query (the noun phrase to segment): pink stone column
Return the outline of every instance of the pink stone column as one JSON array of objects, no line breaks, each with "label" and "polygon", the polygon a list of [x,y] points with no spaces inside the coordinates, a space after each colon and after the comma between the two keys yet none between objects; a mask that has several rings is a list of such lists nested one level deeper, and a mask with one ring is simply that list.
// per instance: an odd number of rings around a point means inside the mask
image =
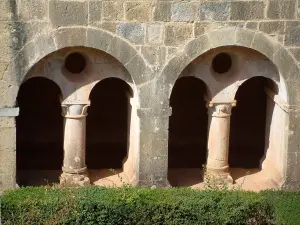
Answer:
[{"label": "pink stone column", "polygon": [[65,116],[64,135],[64,157],[62,170],[63,172],[60,179],[60,183],[63,185],[73,185],[82,186],[90,184],[90,181],[87,174],[87,170],[85,162],[86,140],[86,125],[87,107],[89,106],[89,102],[84,103],[70,103],[62,105],[63,113],[64,118]]},{"label": "pink stone column", "polygon": [[207,163],[206,170],[207,168],[207,173],[215,176],[227,182],[232,183],[233,181],[229,173],[229,166],[228,162],[229,148],[230,124],[231,108],[236,105],[236,101],[231,102],[209,102],[208,107],[209,105],[209,123],[208,146],[208,154]]}]

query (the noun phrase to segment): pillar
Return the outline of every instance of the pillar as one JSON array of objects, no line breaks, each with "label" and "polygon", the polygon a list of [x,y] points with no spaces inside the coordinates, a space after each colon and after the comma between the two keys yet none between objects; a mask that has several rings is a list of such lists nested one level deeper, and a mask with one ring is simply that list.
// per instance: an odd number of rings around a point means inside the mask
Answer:
[{"label": "pillar", "polygon": [[230,124],[230,119],[232,107],[236,106],[236,101],[230,102],[215,102],[211,101],[208,105],[209,109],[209,123],[208,146],[208,156],[206,170],[207,168],[207,175],[209,174],[226,182],[233,183],[232,177],[230,176],[229,169],[228,159],[229,151],[229,146]]},{"label": "pillar", "polygon": [[87,107],[89,106],[89,102],[81,103],[68,103],[62,105],[63,113],[64,118],[65,116],[64,135],[64,157],[62,170],[63,172],[60,179],[60,183],[63,185],[67,185],[84,186],[90,184],[90,181],[87,174],[87,168],[85,162],[86,140],[86,125]]}]

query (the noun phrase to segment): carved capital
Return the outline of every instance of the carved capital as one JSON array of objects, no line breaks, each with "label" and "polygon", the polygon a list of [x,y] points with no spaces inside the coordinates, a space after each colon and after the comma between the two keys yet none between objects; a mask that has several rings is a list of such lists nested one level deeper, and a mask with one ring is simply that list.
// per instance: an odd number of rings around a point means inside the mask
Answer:
[{"label": "carved capital", "polygon": [[232,107],[236,106],[236,101],[228,102],[216,102],[210,101],[207,106],[210,107],[211,115],[214,117],[229,117],[231,114]]},{"label": "carved capital", "polygon": [[79,119],[87,116],[87,109],[90,104],[89,102],[83,102],[81,103],[70,103],[62,104],[62,115],[67,118],[75,119]]}]

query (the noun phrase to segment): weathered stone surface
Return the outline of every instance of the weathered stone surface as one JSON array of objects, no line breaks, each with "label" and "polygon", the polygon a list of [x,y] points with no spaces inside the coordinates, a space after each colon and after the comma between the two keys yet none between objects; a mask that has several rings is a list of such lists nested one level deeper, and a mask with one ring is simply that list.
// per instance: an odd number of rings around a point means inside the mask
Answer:
[{"label": "weathered stone surface", "polygon": [[171,20],[171,2],[165,2],[161,1],[163,2],[157,2],[154,8],[154,13],[153,17],[154,21],[163,21],[167,22]]},{"label": "weathered stone surface", "polygon": [[153,4],[149,2],[127,2],[129,3],[125,3],[125,16],[126,20],[130,21],[147,22],[151,20],[152,18],[152,12]]},{"label": "weathered stone surface", "polygon": [[230,16],[231,8],[231,3],[229,2],[205,2],[200,5],[200,12],[199,10],[201,20],[213,20],[220,21],[229,20]]},{"label": "weathered stone surface", "polygon": [[174,45],[172,46],[180,45],[182,44],[193,36],[193,28],[191,24],[170,24],[165,27],[165,37],[164,41],[165,45],[170,46]]},{"label": "weathered stone surface", "polygon": [[244,26],[244,22],[196,22],[194,26],[194,34],[196,37],[201,35],[211,30],[223,28],[228,27],[237,27],[241,28]]},{"label": "weathered stone surface", "polygon": [[237,2],[232,2],[231,5],[231,14],[230,19],[233,20],[252,20],[263,19],[264,15],[264,11],[265,5],[263,2],[255,2],[257,1],[249,2],[239,1]]},{"label": "weathered stone surface", "polygon": [[10,128],[4,127],[0,129],[0,192],[8,189],[12,189],[15,188],[16,182],[16,128],[14,127]]},{"label": "weathered stone surface", "polygon": [[211,32],[208,34],[211,44],[216,47],[222,46],[233,45],[235,41],[235,35],[233,31],[232,33],[233,28],[225,28],[221,30],[215,30]]},{"label": "weathered stone surface", "polygon": [[107,51],[111,46],[111,44],[113,40],[112,36],[108,34],[105,32],[99,32],[98,30],[94,29],[88,29],[87,32],[87,46],[90,47],[98,49],[102,49],[103,51]]},{"label": "weathered stone surface", "polygon": [[198,4],[193,4],[186,2],[179,2],[173,4],[171,10],[172,15],[171,16],[171,20],[174,21],[180,21],[182,22],[193,21],[197,19],[197,12]]},{"label": "weathered stone surface", "polygon": [[82,46],[83,43],[86,43],[86,34],[87,30],[84,28],[80,28],[76,29],[68,28],[70,29],[64,29],[56,31],[58,32],[53,33],[53,37],[57,46],[59,49],[64,47],[73,46]]},{"label": "weathered stone surface", "polygon": [[167,59],[170,59],[172,55],[174,55],[178,50],[178,48],[174,47],[168,47],[167,50]]},{"label": "weathered stone surface", "polygon": [[82,25],[87,25],[88,23],[88,7],[87,2],[78,1],[68,1],[50,0],[49,5],[49,15],[52,26],[57,27],[61,26]]},{"label": "weathered stone surface", "polygon": [[99,24],[98,27],[108,31],[114,33],[116,32],[117,24],[118,23],[112,22],[103,22]]},{"label": "weathered stone surface", "polygon": [[242,29],[237,29],[236,31],[236,35],[235,44],[237,45],[244,46],[248,47],[246,46],[251,46],[251,44],[255,35],[255,32],[252,32],[246,31]]},{"label": "weathered stone surface", "polygon": [[[275,43],[273,42],[272,44],[272,40],[268,39],[267,37],[260,33],[256,33],[252,42],[251,47],[256,50],[260,52],[270,59],[274,58],[273,57],[273,55],[276,49],[275,47]],[[280,47],[279,45],[276,47]]]},{"label": "weathered stone surface", "polygon": [[18,0],[9,0],[7,1],[0,1],[0,10],[1,8],[0,19],[1,21],[5,21],[17,18],[17,5],[16,1]]},{"label": "weathered stone surface", "polygon": [[89,1],[89,23],[97,22],[101,21],[102,5],[102,1],[96,1],[92,0],[94,1]]},{"label": "weathered stone surface", "polygon": [[258,29],[258,22],[247,22],[246,24],[246,28],[256,30]]},{"label": "weathered stone surface", "polygon": [[270,22],[263,22],[259,23],[259,30],[269,34],[276,35],[285,33],[284,32],[284,22],[278,21],[274,21]]},{"label": "weathered stone surface", "polygon": [[166,57],[166,51],[165,47],[155,46],[142,46],[141,51],[145,58],[150,64],[158,66],[158,65],[162,65],[165,61]]},{"label": "weathered stone surface", "polygon": [[135,44],[143,44],[144,42],[145,33],[145,29],[143,24],[127,23],[121,23],[117,25],[117,31],[116,29],[117,34]]},{"label": "weathered stone surface", "polygon": [[291,19],[295,18],[296,2],[297,1],[291,1],[287,0],[281,1],[283,0],[273,0],[269,2],[269,4],[267,12],[267,17],[271,19]]},{"label": "weathered stone surface", "polygon": [[18,18],[22,20],[47,20],[48,18],[48,1],[34,0],[29,1],[27,0],[19,0],[18,3]]},{"label": "weathered stone surface", "polygon": [[288,50],[292,53],[296,60],[300,62],[300,48],[291,48]]},{"label": "weathered stone surface", "polygon": [[112,21],[116,20],[119,21],[120,21],[124,19],[124,4],[123,2],[115,1],[104,1],[102,6],[103,8],[103,14],[102,16],[103,20]]},{"label": "weathered stone surface", "polygon": [[197,38],[197,39],[192,41],[185,46],[185,51],[190,58],[193,59],[197,58],[199,56],[203,53],[207,51],[212,48],[212,45],[208,36],[207,35],[203,35]]},{"label": "weathered stone surface", "polygon": [[5,70],[7,69],[8,63],[6,62],[0,61],[0,80],[3,78]]},{"label": "weathered stone surface", "polygon": [[151,24],[147,25],[147,43],[151,45],[159,45],[163,43],[164,26],[160,24]]},{"label": "weathered stone surface", "polygon": [[290,21],[292,22],[286,22],[286,30],[285,45],[290,46],[300,46],[300,34],[299,36],[300,30],[300,22],[296,21],[294,22]]}]

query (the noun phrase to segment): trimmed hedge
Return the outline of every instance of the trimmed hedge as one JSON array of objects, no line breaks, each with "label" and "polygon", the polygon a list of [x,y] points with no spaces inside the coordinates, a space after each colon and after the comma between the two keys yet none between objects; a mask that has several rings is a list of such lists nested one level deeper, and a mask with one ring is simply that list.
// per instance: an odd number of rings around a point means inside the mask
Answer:
[{"label": "trimmed hedge", "polygon": [[158,189],[136,188],[101,188],[97,187],[77,188],[39,187],[38,188],[28,187],[6,192],[1,198],[1,212],[2,224],[23,224],[52,224],[82,224],[86,225],[99,224],[112,225],[125,224],[132,225],[137,224],[150,225],[163,224],[170,225],[223,224],[300,224],[300,192],[268,191],[258,193],[242,191],[201,191],[182,188]]}]

